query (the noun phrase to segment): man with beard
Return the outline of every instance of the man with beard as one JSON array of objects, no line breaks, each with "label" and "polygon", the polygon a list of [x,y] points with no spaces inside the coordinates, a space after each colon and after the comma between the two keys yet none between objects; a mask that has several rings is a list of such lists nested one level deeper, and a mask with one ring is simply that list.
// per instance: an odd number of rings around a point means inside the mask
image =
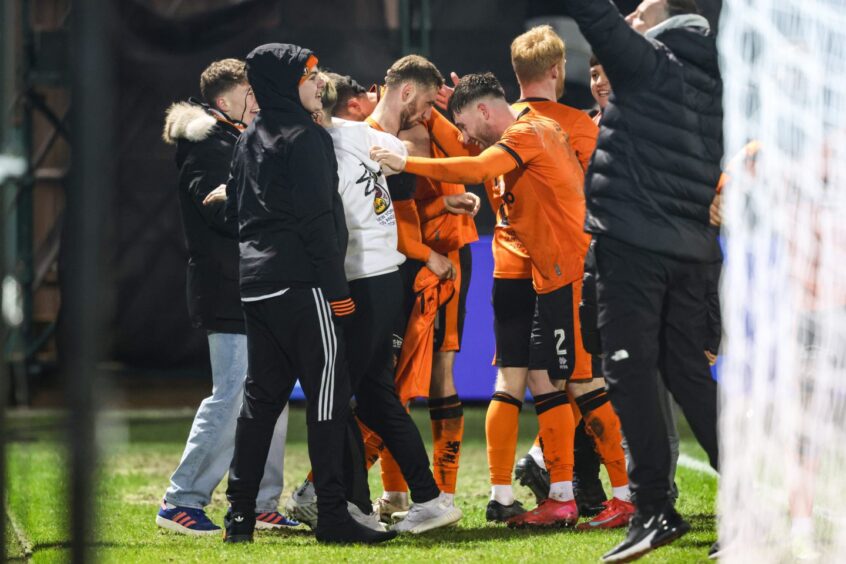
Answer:
[{"label": "man with beard", "polygon": [[[458,294],[437,312],[435,346],[429,390],[429,409],[434,443],[433,468],[438,486],[452,505],[456,486],[463,428],[463,407],[455,389],[453,369],[455,355],[460,348],[471,263],[469,244],[478,238],[472,216],[454,207],[446,207],[447,202],[465,206],[469,210],[478,209],[478,198],[466,192],[463,185],[432,181],[407,175],[399,175],[390,182],[399,238],[398,249],[410,259],[401,268],[405,286],[404,315],[398,320],[395,338],[399,344],[403,341],[408,316],[415,298],[413,287],[415,277],[424,266],[441,279],[455,279]],[[439,91],[444,82],[441,74],[431,62],[418,55],[410,55],[397,60],[387,72],[384,93],[367,121],[373,128],[397,135],[411,147],[411,154],[439,157],[450,156],[437,141],[438,134],[457,136],[455,128],[433,108]],[[384,494],[378,501],[383,516],[408,509],[407,486],[396,462],[387,450],[383,450],[381,459]]]}]

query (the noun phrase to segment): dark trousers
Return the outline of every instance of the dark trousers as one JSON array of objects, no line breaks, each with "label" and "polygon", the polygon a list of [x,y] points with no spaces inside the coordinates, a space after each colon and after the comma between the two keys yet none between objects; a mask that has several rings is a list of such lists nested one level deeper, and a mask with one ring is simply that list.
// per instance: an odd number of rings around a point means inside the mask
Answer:
[{"label": "dark trousers", "polygon": [[620,419],[631,455],[629,476],[634,504],[643,511],[651,511],[669,500],[670,450],[666,425],[658,402],[657,379],[659,374],[683,411],[697,439],[708,455],[711,465],[716,469],[718,464],[717,419],[717,389],[704,354],[707,338],[706,264],[682,261],[640,249],[607,237],[596,237],[595,249],[599,327],[603,354],[603,372],[612,404]]},{"label": "dark trousers", "polygon": [[401,307],[402,287],[400,273],[393,273],[352,281],[349,285],[356,308],[353,320],[346,330],[349,368],[355,396],[356,413],[363,423],[379,435],[397,462],[409,486],[412,500],[419,503],[434,499],[440,493],[429,466],[429,458],[419,431],[399,399],[395,388],[392,337],[392,329]]},{"label": "dark trousers", "polygon": [[234,455],[230,469],[227,496],[234,511],[248,513],[253,511],[275,423],[287,401],[298,377],[307,401],[308,447],[318,499],[319,523],[327,526],[338,525],[350,519],[346,507],[342,464],[351,390],[346,364],[344,334],[335,324],[329,305],[319,289],[292,289],[281,296],[243,304],[246,324],[248,355],[248,373],[245,383],[244,403],[237,423]]}]

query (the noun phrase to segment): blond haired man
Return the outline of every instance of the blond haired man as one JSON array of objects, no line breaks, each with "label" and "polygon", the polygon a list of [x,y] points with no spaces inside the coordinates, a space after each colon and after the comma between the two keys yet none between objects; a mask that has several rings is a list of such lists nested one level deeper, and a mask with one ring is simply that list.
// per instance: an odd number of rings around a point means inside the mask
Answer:
[{"label": "blond haired man", "polygon": [[[584,425],[579,424],[576,440],[581,455],[575,465],[581,466],[583,483],[574,482],[581,515],[601,515],[585,526],[607,528],[624,526],[633,511],[629,496],[625,457],[621,443],[620,424],[608,400],[599,368],[584,349],[577,314],[582,291],[579,283],[574,296],[573,319],[561,330],[567,344],[575,348],[577,362],[568,379],[557,378],[555,370],[550,372],[556,393],[569,395],[576,422],[583,417]],[[516,424],[519,410],[508,398],[521,398],[527,384],[533,392],[548,384],[537,370],[543,367],[526,365],[531,315],[531,262],[510,226],[499,215],[493,243],[495,259],[494,306],[499,371],[495,396],[488,411],[489,427],[493,430],[505,425]],[[515,38],[511,46],[512,65],[521,88],[521,98],[513,106],[519,111],[529,108],[536,113],[556,121],[561,127],[585,172],[594,150],[598,133],[597,127],[584,112],[557,102],[564,92],[566,49],[563,39],[548,25],[540,25]],[[559,456],[556,452],[543,452],[554,446],[550,438],[555,432],[541,425],[538,439],[528,455],[518,461],[515,474],[522,484],[529,486],[540,500],[545,497],[550,485],[544,460]],[[497,472],[492,464],[492,499],[507,503],[510,492],[510,476],[504,471],[513,459],[514,445],[506,444],[493,450]],[[598,467],[592,462],[594,445],[608,471],[613,490],[613,497],[607,502],[597,475]],[[489,432],[489,443],[502,443],[502,433]],[[516,304],[526,304],[521,312]]]}]

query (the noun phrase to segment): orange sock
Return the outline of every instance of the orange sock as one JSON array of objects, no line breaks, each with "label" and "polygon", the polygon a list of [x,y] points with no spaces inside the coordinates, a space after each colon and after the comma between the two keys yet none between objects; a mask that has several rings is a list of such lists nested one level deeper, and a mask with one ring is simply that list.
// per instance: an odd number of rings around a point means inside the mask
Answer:
[{"label": "orange sock", "polygon": [[625,454],[622,444],[622,438],[620,422],[610,403],[605,389],[597,389],[575,399],[585,421],[585,429],[594,441],[597,452],[606,468],[612,487],[620,487],[628,484]]},{"label": "orange sock", "polygon": [[368,471],[380,457],[380,453],[384,448],[384,443],[378,435],[363,423],[360,419],[356,418],[359,427],[363,438],[366,467]]},{"label": "orange sock", "polygon": [[540,434],[537,434],[533,443],[533,446],[541,448],[541,441]]},{"label": "orange sock", "polygon": [[495,392],[492,397],[487,410],[485,426],[487,447],[487,453],[491,485],[512,485],[512,473],[517,442],[519,423],[519,414],[523,403],[505,392]]},{"label": "orange sock", "polygon": [[408,486],[404,478],[401,470],[398,464],[387,448],[383,448],[380,455],[381,469],[381,475],[383,486],[383,490],[387,492],[408,492]]},{"label": "orange sock", "polygon": [[437,484],[442,493],[455,494],[459,462],[461,444],[464,426],[463,407],[458,396],[454,395],[443,398],[430,398],[428,402],[434,443],[433,456],[433,473]]},{"label": "orange sock", "polygon": [[545,464],[550,476],[550,483],[572,481],[573,477],[574,451],[574,438],[575,428],[573,420],[573,411],[569,404],[566,392],[554,392],[547,394],[543,394],[535,397],[535,406],[540,429],[539,434],[544,455]]}]

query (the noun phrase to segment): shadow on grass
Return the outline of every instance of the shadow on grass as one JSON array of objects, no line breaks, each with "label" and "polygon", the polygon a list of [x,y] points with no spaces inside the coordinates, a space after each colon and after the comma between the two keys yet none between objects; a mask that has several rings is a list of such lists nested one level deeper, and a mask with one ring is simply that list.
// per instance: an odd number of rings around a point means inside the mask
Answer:
[{"label": "shadow on grass", "polygon": [[[42,550],[59,549],[71,549],[73,545],[73,542],[68,540],[63,540],[59,541],[48,542],[33,544],[32,549],[33,555]],[[129,543],[124,543],[101,541],[96,541],[98,542],[89,543],[85,546],[92,549],[103,548],[121,548],[127,546]]]},{"label": "shadow on grass", "polygon": [[439,545],[446,546],[452,545],[459,546],[463,544],[524,538],[542,538],[557,535],[581,535],[585,532],[565,527],[541,528],[526,528],[514,529],[503,526],[482,526],[480,527],[463,527],[459,529],[450,529],[434,531],[421,535],[410,535],[402,537],[404,543],[413,546],[431,546],[434,539]]},{"label": "shadow on grass", "polygon": [[716,531],[716,517],[714,514],[706,513],[702,513],[698,514],[692,514],[682,515],[685,520],[691,525],[693,531],[698,532],[709,532]]}]

